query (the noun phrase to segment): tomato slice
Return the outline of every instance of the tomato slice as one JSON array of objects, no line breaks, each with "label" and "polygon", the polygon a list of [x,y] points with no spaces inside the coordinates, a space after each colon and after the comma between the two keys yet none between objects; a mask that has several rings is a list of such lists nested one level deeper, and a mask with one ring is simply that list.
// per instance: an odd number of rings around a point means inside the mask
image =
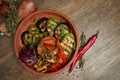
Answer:
[{"label": "tomato slice", "polygon": [[42,39],[43,41],[50,40],[56,39],[52,36],[48,36],[46,37],[45,37]]},{"label": "tomato slice", "polygon": [[44,47],[49,50],[51,51],[55,50],[56,46],[54,46],[51,44],[46,43],[45,45],[44,43]]},{"label": "tomato slice", "polygon": [[40,41],[37,48],[38,54],[41,54],[44,48],[45,48],[51,51],[55,50],[56,46],[56,39],[52,36],[49,36],[45,37],[42,39]]},{"label": "tomato slice", "polygon": [[51,51],[55,50],[56,46],[56,40],[53,36],[50,36],[43,38],[42,42],[43,40],[44,43],[44,47],[49,50]]},{"label": "tomato slice", "polygon": [[48,36],[42,39],[42,40],[44,43],[53,44],[55,45],[56,43],[56,39],[52,36]]}]

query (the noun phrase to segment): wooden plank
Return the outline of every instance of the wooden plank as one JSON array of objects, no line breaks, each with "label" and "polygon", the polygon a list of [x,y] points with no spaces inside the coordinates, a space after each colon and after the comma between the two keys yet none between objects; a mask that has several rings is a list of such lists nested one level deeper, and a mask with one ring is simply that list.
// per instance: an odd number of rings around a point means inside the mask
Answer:
[{"label": "wooden plank", "polygon": [[[30,71],[25,70],[18,61],[14,53],[13,42],[13,37],[10,38],[6,37],[0,37],[0,80],[119,80],[120,78],[120,30],[120,0],[34,0],[34,1],[38,7],[38,10],[47,9],[52,9],[60,11],[65,14],[69,16],[74,22],[79,32],[79,36],[83,30],[84,32],[85,33],[87,38],[88,38],[98,30],[100,31],[99,37],[97,41],[93,46],[84,56],[84,57],[86,61],[84,68],[84,69],[82,72],[79,68],[78,70],[78,65],[76,65],[76,69],[70,74],[68,73],[68,69],[67,69],[63,72],[53,76],[43,77],[45,76],[38,76],[29,72]],[[1,23],[3,19],[0,18],[1,19],[0,21]]]}]

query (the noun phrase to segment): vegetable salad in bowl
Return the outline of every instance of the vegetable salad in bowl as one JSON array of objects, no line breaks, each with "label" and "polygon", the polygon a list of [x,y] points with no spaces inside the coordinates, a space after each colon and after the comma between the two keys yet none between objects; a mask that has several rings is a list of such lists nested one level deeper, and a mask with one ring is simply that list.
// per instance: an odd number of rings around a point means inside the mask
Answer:
[{"label": "vegetable salad in bowl", "polygon": [[[45,16],[40,15],[41,14],[36,15],[33,16],[31,15],[20,24],[20,26],[17,31],[15,37],[14,45],[16,54],[23,66],[29,70],[30,71],[34,73],[40,74],[44,75],[45,74],[49,75],[49,73],[55,73],[55,74],[62,71],[64,68],[72,63],[72,61],[76,55],[75,54],[77,53],[78,49],[78,39],[75,37],[78,36],[76,30],[75,32],[75,27],[72,27],[74,26],[70,24],[69,20],[59,15],[54,14],[49,12],[49,17],[47,13],[44,14],[43,15]],[[37,11],[36,13],[32,13],[34,14],[37,14]],[[47,16],[46,17],[45,14],[47,14]],[[54,12],[53,10],[52,12]],[[30,17],[32,16],[32,18]],[[38,12],[39,13],[39,10]]]},{"label": "vegetable salad in bowl", "polygon": [[32,66],[36,71],[45,72],[55,71],[62,67],[66,64],[70,57],[72,53],[75,49],[75,39],[74,35],[70,32],[69,27],[69,25],[62,20],[63,21],[60,21],[53,17],[47,18],[46,19],[45,17],[40,19],[35,23],[37,24],[33,24],[28,27],[27,31],[23,32],[21,37],[22,41],[25,46],[20,50],[19,55],[19,59],[23,62],[28,66]]}]

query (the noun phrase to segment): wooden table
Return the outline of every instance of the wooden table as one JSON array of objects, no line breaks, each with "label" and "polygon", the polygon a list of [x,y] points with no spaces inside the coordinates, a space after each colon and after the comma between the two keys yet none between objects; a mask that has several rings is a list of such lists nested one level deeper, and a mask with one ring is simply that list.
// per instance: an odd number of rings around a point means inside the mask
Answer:
[{"label": "wooden table", "polygon": [[[80,36],[82,31],[84,32],[87,38],[96,33],[97,30],[101,31],[100,32],[97,42],[94,44],[92,48],[90,48],[84,56],[86,62],[82,71],[78,68],[78,64],[76,65],[76,69],[70,74],[68,73],[68,69],[67,69],[63,72],[53,76],[43,77],[45,76],[39,76],[31,73],[25,69],[21,65],[15,55],[13,45],[13,37],[9,38],[5,36],[1,37],[0,38],[0,80],[120,80],[120,0],[33,0],[36,4],[38,6],[38,10],[46,9],[50,9],[57,10],[67,15],[72,19],[78,29]],[[0,17],[0,22],[1,22],[5,19],[1,17]]]}]

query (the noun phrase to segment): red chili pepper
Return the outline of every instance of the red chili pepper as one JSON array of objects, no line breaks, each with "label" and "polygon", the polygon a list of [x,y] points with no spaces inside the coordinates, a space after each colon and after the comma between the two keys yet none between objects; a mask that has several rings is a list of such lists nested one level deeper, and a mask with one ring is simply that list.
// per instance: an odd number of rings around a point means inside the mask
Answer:
[{"label": "red chili pepper", "polygon": [[76,58],[75,59],[71,65],[69,72],[69,73],[72,72],[75,66],[75,65],[77,62],[85,53],[94,43],[96,41],[98,33],[99,33],[98,31],[97,34],[96,34],[91,37],[90,38],[85,46],[80,50],[79,51]]}]

